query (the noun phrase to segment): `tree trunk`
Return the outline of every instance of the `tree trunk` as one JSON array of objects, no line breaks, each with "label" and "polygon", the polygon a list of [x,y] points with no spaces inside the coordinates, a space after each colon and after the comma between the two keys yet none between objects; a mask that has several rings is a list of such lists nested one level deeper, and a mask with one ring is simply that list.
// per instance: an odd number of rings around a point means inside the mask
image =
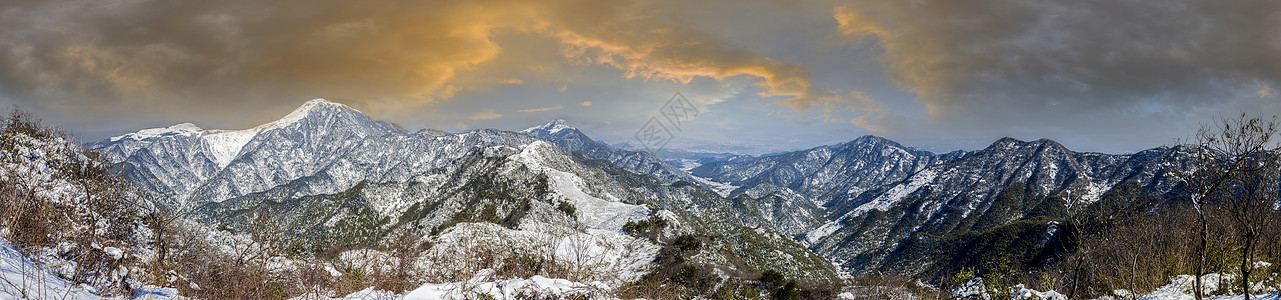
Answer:
[{"label": "tree trunk", "polygon": [[1243,248],[1240,269],[1241,267],[1241,287],[1246,300],[1251,299],[1250,286],[1250,275],[1252,271],[1251,258],[1255,236],[1254,231],[1247,231],[1244,242],[1245,244]]},{"label": "tree trunk", "polygon": [[1205,218],[1204,213],[1201,209],[1198,209],[1198,214],[1200,226],[1199,231],[1199,245],[1194,282],[1194,295],[1195,299],[1200,300],[1204,299],[1202,284],[1202,274],[1204,274],[1204,267],[1206,258],[1207,240],[1207,222]]},{"label": "tree trunk", "polygon": [[1084,254],[1082,254],[1082,258],[1078,259],[1072,281],[1072,286],[1069,292],[1068,299],[1076,299],[1075,297],[1078,285],[1079,285],[1080,277],[1083,267],[1082,265],[1084,261]]},{"label": "tree trunk", "polygon": [[1139,290],[1137,283],[1137,274],[1138,272],[1137,267],[1138,255],[1131,255],[1130,278],[1130,290],[1133,291]]}]

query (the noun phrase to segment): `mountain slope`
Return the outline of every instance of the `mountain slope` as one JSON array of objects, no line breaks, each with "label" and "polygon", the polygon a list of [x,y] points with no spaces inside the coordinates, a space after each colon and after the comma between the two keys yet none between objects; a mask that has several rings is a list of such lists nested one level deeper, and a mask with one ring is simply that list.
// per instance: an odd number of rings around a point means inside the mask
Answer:
[{"label": "mountain slope", "polygon": [[888,139],[872,136],[864,136],[849,142],[761,157],[739,156],[710,160],[690,170],[697,180],[737,187],[728,194],[734,196],[744,195],[750,198],[762,199],[761,203],[754,207],[773,221],[773,225],[782,232],[803,241],[800,237],[828,222],[834,211],[839,212],[864,193],[901,180],[931,165],[948,158],[905,147]]},{"label": "mountain slope", "polygon": [[900,180],[938,161],[939,157],[929,152],[908,148],[888,139],[872,136],[864,136],[849,142],[763,157],[736,157],[725,160],[708,162],[690,171],[693,175],[742,187],[738,193],[760,184],[768,184],[789,189],[814,200],[821,206],[840,199],[856,197],[866,191]]},{"label": "mountain slope", "polygon": [[[145,130],[87,144],[91,148],[98,149],[112,155],[115,161],[123,167],[127,178],[170,197],[174,205],[187,206],[209,201],[219,201],[249,192],[260,191],[291,180],[312,174],[331,163],[353,145],[368,137],[401,134],[387,123],[375,121],[348,106],[314,98],[279,120],[244,130],[204,130],[187,122],[166,128]],[[188,203],[195,194],[200,194],[193,203]]]},{"label": "mountain slope", "polygon": [[1077,200],[1079,205],[1089,205],[1123,182],[1136,182],[1152,193],[1168,192],[1172,185],[1161,177],[1161,158],[1171,152],[1169,148],[1157,148],[1130,155],[1117,155],[1072,152],[1056,142],[1045,139],[1027,142],[1004,137],[985,149],[962,158],[933,165],[903,180],[868,193],[854,201],[845,210],[833,211],[833,221],[806,236],[815,252],[842,263],[842,267],[855,272],[877,270],[916,275],[938,266],[917,251],[909,251],[904,244],[918,245],[920,241],[1011,229],[1007,225],[1032,220],[1021,232],[1041,232],[1042,236],[1024,238],[1043,240],[1040,244],[1024,247],[1019,251],[1039,251],[1031,248],[1045,247],[1054,219],[1064,218],[1070,201]]}]

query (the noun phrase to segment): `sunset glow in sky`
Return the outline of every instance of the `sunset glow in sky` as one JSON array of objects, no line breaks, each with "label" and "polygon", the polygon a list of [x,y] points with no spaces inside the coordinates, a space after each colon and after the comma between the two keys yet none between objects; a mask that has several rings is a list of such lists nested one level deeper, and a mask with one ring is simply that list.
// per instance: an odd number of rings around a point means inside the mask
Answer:
[{"label": "sunset glow in sky", "polygon": [[277,119],[311,98],[324,97],[412,130],[431,128],[454,131],[482,128],[518,130],[558,118],[567,119],[593,137],[613,143],[626,141],[677,91],[699,106],[700,114],[679,132],[674,147],[719,143],[758,153],[840,143],[870,133],[933,151],[980,148],[1004,135],[1023,139],[1052,138],[1075,150],[1124,153],[1172,143],[1216,116],[1281,114],[1281,1],[912,1],[890,0],[846,1],[509,1],[180,1],[124,0],[44,1],[10,0],[0,6],[0,104],[22,107],[89,140],[189,121],[207,129],[241,129]]}]

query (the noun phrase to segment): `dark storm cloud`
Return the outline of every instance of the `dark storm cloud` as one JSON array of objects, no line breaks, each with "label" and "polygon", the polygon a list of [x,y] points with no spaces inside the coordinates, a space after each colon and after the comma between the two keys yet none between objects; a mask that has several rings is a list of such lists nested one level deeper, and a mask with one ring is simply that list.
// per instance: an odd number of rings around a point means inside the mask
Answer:
[{"label": "dark storm cloud", "polygon": [[[611,67],[630,77],[687,82],[695,78],[755,77],[762,96],[779,96],[778,103],[799,111],[832,106],[847,110],[877,109],[871,98],[851,98],[813,86],[804,66],[768,59],[663,16],[679,8],[676,2],[589,1],[525,1],[503,0],[469,1],[201,1],[89,0],[79,1],[20,2],[0,9],[0,72],[0,97],[75,115],[123,116],[128,114],[191,111],[232,115],[251,121],[264,120],[253,108],[292,106],[310,97],[328,97],[355,105],[375,114],[447,101],[463,90],[481,90],[504,84],[523,84],[500,74],[479,74],[478,66],[532,45],[497,43],[497,35],[531,35],[556,41],[563,52],[561,59]],[[510,62],[507,66],[483,68],[494,73],[515,73],[542,62]]]},{"label": "dark storm cloud", "polygon": [[1204,114],[1228,113],[1248,107],[1271,107],[1275,114],[1275,89],[1281,81],[1281,1],[903,1],[853,1],[833,11],[843,33],[861,41],[878,43],[885,51],[882,57],[889,65],[888,77],[895,83],[917,95],[916,101],[925,104],[932,124],[991,133],[993,128],[1010,127],[1009,134],[1024,130],[1046,134],[1058,131],[1118,141],[1153,132],[1168,142],[1168,133],[1161,128],[1195,126]]}]

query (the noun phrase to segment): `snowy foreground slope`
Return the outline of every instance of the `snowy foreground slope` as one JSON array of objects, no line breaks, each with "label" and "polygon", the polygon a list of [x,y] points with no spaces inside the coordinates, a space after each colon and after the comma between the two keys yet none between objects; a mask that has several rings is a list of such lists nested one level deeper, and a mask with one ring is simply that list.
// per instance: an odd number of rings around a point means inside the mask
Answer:
[{"label": "snowy foreground slope", "polygon": [[[1111,300],[1117,299],[1158,300],[1186,300],[1195,299],[1193,294],[1194,286],[1194,275],[1180,275],[1171,278],[1170,283],[1161,287],[1149,294],[1139,295],[1127,290],[1118,290],[1112,291],[1111,295],[1098,298]],[[1068,296],[1054,290],[1041,291],[1019,284],[1000,294],[1008,295],[1008,299],[1068,300]],[[1235,275],[1207,274],[1202,276],[1205,299],[1220,300],[1244,300],[1244,295],[1238,294],[1219,295],[1213,292],[1220,288],[1220,284],[1236,279]],[[957,289],[951,293],[953,297],[969,299],[1005,299],[985,287],[982,278],[975,278]],[[1281,299],[1281,294],[1274,288],[1260,284],[1254,291],[1251,300],[1272,300]]]},{"label": "snowy foreground slope", "polygon": [[[594,287],[575,282],[537,277],[526,279],[490,280],[490,272],[481,272],[468,281],[443,284],[427,284],[404,294],[398,294],[381,291],[371,288],[340,297],[322,297],[326,299],[354,300],[359,299],[473,299],[486,295],[498,299],[517,299],[519,295],[538,297],[562,297],[574,295],[593,295]],[[996,296],[983,288],[981,278],[960,288],[952,293],[953,297],[961,298],[1027,300],[1067,300],[1067,296],[1055,290],[1041,291],[1020,285],[1011,288],[1006,294],[1009,298]],[[1183,300],[1194,299],[1192,292],[1192,275],[1181,275],[1171,279],[1171,283],[1149,294],[1137,295],[1125,290],[1114,291],[1114,296],[1095,298],[1100,300],[1125,299],[1150,300]],[[1281,293],[1271,291],[1256,295],[1250,300],[1274,300],[1281,299]],[[1218,288],[1213,283],[1220,279],[1218,274],[1203,275],[1203,281],[1212,283],[1206,287],[1207,291]],[[1243,299],[1243,295],[1211,295],[1204,299],[1221,300]],[[837,299],[855,299],[854,294],[848,292],[837,295]],[[294,299],[312,299],[312,294]],[[605,297],[588,297],[594,299],[612,299]]]},{"label": "snowy foreground slope", "polygon": [[178,299],[177,290],[149,285],[138,285],[134,287],[135,291],[132,295],[103,296],[112,293],[89,285],[75,283],[67,279],[61,274],[68,263],[75,263],[48,256],[41,260],[34,260],[24,255],[8,240],[0,239],[0,299],[93,299],[116,298],[143,299]]},{"label": "snowy foreground slope", "polygon": [[119,188],[127,184],[107,174],[108,162],[87,151],[62,132],[41,125],[30,115],[15,111],[0,123],[0,299],[96,299],[106,297],[173,296],[176,291],[142,283],[143,273],[139,266],[155,254],[147,241],[150,235],[144,215],[156,207],[131,190]]}]

